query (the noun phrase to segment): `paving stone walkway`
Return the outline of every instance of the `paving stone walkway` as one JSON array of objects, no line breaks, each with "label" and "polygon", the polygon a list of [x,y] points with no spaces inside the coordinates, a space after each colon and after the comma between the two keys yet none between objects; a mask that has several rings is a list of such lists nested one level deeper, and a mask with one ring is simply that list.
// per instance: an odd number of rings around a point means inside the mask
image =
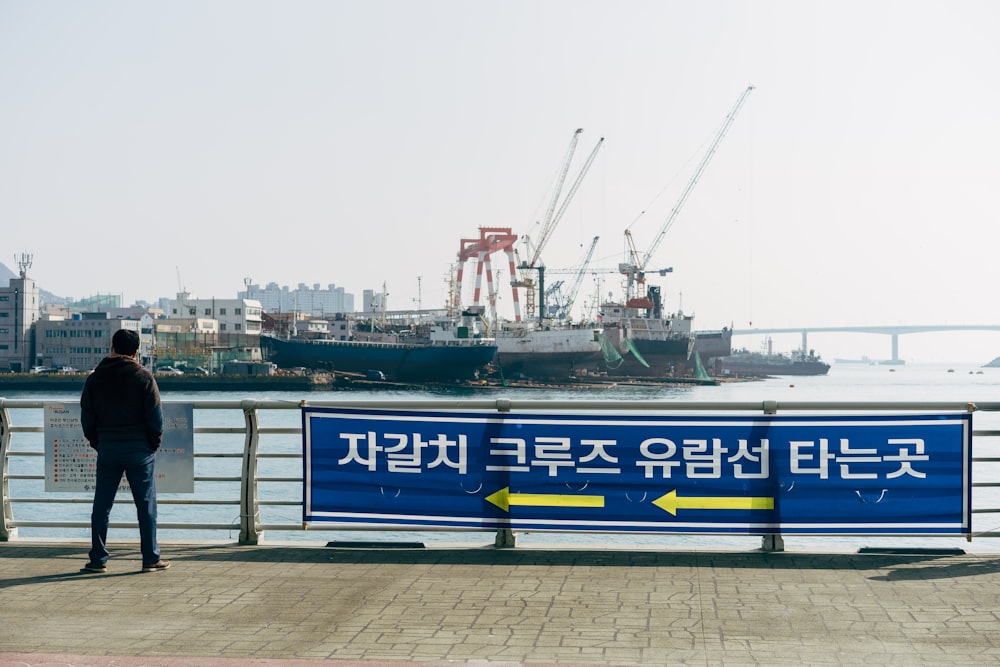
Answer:
[{"label": "paving stone walkway", "polygon": [[465,548],[332,548],[317,546],[203,544],[162,546],[173,565],[168,571],[142,574],[136,545],[115,546],[107,574],[82,574],[86,545],[16,542],[0,543],[0,667],[31,665],[182,667],[198,665],[364,666],[394,665],[565,666],[656,665],[1000,665],[1000,554],[892,553],[839,554],[696,551],[639,551]]}]

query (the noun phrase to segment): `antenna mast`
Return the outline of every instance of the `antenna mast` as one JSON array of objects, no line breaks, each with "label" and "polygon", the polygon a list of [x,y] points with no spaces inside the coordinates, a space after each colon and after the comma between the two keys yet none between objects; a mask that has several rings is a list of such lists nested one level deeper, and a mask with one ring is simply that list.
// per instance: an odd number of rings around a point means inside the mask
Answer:
[{"label": "antenna mast", "polygon": [[19,256],[15,255],[15,261],[19,270],[20,279],[27,279],[27,270],[31,267],[33,256],[27,253],[23,253]]}]

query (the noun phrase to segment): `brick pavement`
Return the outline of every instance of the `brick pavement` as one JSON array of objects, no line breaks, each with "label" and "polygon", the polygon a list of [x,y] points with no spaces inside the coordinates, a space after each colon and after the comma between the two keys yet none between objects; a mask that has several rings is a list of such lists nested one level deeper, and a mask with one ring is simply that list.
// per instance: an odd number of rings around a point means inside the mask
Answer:
[{"label": "brick pavement", "polygon": [[0,665],[140,666],[185,667],[200,665],[364,666],[391,665],[590,665],[979,665],[1000,663],[1000,554],[946,555],[935,553],[816,554],[702,551],[629,551],[522,548],[336,549],[316,546],[204,544],[162,545],[174,567],[164,572],[141,574],[137,545],[114,546],[108,574],[80,574],[87,545],[20,542],[0,543]]}]

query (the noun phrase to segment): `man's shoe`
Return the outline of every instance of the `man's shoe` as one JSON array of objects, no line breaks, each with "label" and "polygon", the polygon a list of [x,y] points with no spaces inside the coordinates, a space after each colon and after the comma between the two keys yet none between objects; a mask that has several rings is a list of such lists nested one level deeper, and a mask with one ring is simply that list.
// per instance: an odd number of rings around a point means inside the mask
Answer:
[{"label": "man's shoe", "polygon": [[141,568],[143,573],[152,572],[162,571],[168,569],[170,566],[170,562],[161,560],[151,565],[145,565]]},{"label": "man's shoe", "polygon": [[80,570],[86,572],[100,573],[104,573],[108,570],[106,564],[89,562]]}]

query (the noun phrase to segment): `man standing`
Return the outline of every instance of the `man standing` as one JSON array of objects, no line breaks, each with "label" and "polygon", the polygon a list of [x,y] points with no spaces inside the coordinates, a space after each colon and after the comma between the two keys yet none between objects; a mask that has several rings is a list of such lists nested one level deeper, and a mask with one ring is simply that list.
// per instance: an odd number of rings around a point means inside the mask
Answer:
[{"label": "man standing", "polygon": [[158,386],[152,374],[138,363],[139,334],[135,331],[120,329],[112,336],[112,352],[105,357],[87,379],[80,400],[82,430],[91,447],[97,451],[96,482],[91,521],[92,545],[84,571],[106,573],[109,554],[106,545],[110,515],[123,472],[130,486],[137,513],[142,557],[142,572],[163,571],[171,565],[161,559],[156,536],[157,504],[154,472],[155,454],[162,440],[163,422]]}]

